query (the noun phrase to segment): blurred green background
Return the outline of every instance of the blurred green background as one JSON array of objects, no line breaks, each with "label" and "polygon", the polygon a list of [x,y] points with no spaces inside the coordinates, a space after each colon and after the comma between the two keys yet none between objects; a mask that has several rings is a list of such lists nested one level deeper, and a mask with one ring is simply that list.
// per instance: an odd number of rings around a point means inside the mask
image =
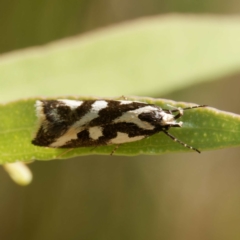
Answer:
[{"label": "blurred green background", "polygon": [[[2,169],[0,176],[1,187],[0,192],[0,239],[33,240],[51,239],[112,240],[132,239],[141,240],[149,239],[186,240],[211,240],[240,239],[240,148],[234,148],[202,153],[174,154],[155,156],[122,157],[114,156],[94,156],[82,157],[61,161],[36,162],[30,165],[34,175],[34,179],[31,185],[23,188],[14,184]],[[142,17],[165,14],[174,12],[181,13],[202,13],[239,14],[240,2],[232,0],[223,2],[218,0],[198,1],[179,0],[163,1],[152,0],[146,1],[93,0],[85,1],[76,0],[62,1],[26,0],[18,1],[0,1],[0,27],[1,31],[0,44],[0,52],[4,55],[14,50],[48,43],[52,41],[80,34],[117,23]],[[235,73],[227,77],[220,77],[217,81],[197,84],[163,95],[157,95],[155,88],[151,97],[169,98],[178,101],[194,102],[211,106],[224,110],[239,113],[240,104],[239,97],[239,80],[240,74]]]}]

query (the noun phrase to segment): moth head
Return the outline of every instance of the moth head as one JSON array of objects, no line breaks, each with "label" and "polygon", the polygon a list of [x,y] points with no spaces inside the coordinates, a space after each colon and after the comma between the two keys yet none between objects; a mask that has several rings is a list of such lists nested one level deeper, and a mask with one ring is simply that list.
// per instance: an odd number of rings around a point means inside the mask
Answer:
[{"label": "moth head", "polygon": [[[176,115],[173,114],[168,111],[163,110],[159,108],[148,112],[144,112],[139,115],[139,119],[140,119],[149,123],[154,126],[167,127],[165,128],[172,127],[181,127],[183,123],[181,122],[177,122],[176,119]],[[180,115],[182,115],[182,112],[179,112]]]},{"label": "moth head", "polygon": [[[160,116],[159,126],[160,125],[163,127],[182,127],[183,122],[177,122],[176,119],[176,115],[171,114],[173,113],[168,113],[164,111],[161,111],[160,114],[161,118]],[[179,111],[179,113],[182,117],[183,114],[183,111]]]}]

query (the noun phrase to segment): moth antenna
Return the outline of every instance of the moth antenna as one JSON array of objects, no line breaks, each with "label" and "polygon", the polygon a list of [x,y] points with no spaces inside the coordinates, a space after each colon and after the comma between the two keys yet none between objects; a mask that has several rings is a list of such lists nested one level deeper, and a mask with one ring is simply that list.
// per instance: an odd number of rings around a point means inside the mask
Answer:
[{"label": "moth antenna", "polygon": [[165,111],[174,112],[178,112],[180,109],[183,110],[183,111],[192,109],[197,108],[208,107],[208,105],[197,105],[189,107],[184,108],[171,106],[172,105],[167,105],[170,106],[174,109],[173,110],[169,110],[163,109]]},{"label": "moth antenna", "polygon": [[172,135],[168,132],[164,130],[163,131],[164,133],[174,141],[177,142],[185,147],[195,151],[199,153],[201,153],[199,150],[189,145],[188,145],[185,143],[181,141]]},{"label": "moth antenna", "polygon": [[188,110],[196,108],[208,107],[208,105],[195,105],[195,106],[183,108],[183,110]]},{"label": "moth antenna", "polygon": [[177,109],[177,107],[172,106],[174,105],[167,104],[167,106],[173,109]]},{"label": "moth antenna", "polygon": [[191,107],[181,108],[179,107],[177,108],[170,105],[167,105],[172,107],[175,109],[171,110],[168,110],[162,109],[166,112],[172,113],[174,112],[178,112],[177,116],[176,114],[174,118],[175,119],[177,119],[181,117],[182,116],[183,116],[184,111],[187,110],[193,109],[196,108],[207,107],[207,105],[196,105]]},{"label": "moth antenna", "polygon": [[99,146],[94,146],[93,149],[92,147],[90,151],[96,150],[95,149]]}]

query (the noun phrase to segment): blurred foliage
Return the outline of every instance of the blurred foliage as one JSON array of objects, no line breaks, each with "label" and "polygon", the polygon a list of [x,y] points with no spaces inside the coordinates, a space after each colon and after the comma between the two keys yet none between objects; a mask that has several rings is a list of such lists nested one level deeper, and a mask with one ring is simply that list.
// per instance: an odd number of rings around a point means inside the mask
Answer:
[{"label": "blurred foliage", "polygon": [[[17,186],[10,182],[3,170],[0,176],[1,185],[0,192],[1,199],[0,204],[1,217],[0,222],[0,239],[29,239],[33,240],[44,239],[105,239],[134,239],[141,240],[150,239],[185,240],[200,239],[223,240],[227,239],[236,240],[240,238],[239,223],[240,196],[239,149],[231,149],[198,154],[194,153],[159,156],[144,156],[131,158],[103,156],[82,157],[66,161],[37,162],[31,165],[34,175],[34,183],[24,189]],[[215,0],[194,2],[173,0],[167,2],[157,1],[78,1],[28,1],[13,1],[9,2],[3,0],[0,4],[1,28],[0,49],[2,53],[25,47],[43,44],[114,23],[145,16],[171,12],[226,13],[239,13],[239,2],[232,0],[225,2]],[[222,109],[239,113],[240,104],[239,97],[239,75],[235,66],[235,71],[229,71],[227,77],[221,73],[218,77],[218,81],[201,84],[199,80],[195,85],[164,93],[157,89],[146,95],[158,97],[165,97],[179,101],[202,103]],[[6,77],[7,81],[1,80],[1,86],[4,90],[5,98],[13,99],[14,93],[22,92],[23,97],[30,95],[32,90],[28,94],[13,81]],[[39,81],[43,81],[46,88],[51,80],[51,76],[47,81],[43,73]],[[208,47],[208,42],[204,42],[206,48],[202,47],[200,53],[212,51]],[[33,85],[30,79],[34,74],[34,69],[24,86]],[[210,60],[213,64],[220,59],[216,51],[215,58]],[[4,63],[9,55],[3,55]],[[165,71],[176,71],[172,68]],[[182,56],[183,63],[187,60]],[[21,52],[19,58],[24,57]],[[228,45],[231,46],[231,37]],[[43,70],[49,66],[46,64]],[[39,94],[43,94],[41,88]],[[233,50],[237,47],[233,45]]]},{"label": "blurred foliage", "polygon": [[192,2],[188,0],[179,1],[177,0],[162,1],[156,0],[143,1],[135,0],[130,1],[126,0],[118,1],[120,0],[88,0],[69,0],[66,4],[66,0],[35,0],[34,2],[30,0],[23,0],[20,2],[16,0],[0,2],[0,14],[1,18],[0,25],[1,32],[0,45],[0,52],[10,51],[16,49],[48,43],[50,41],[74,35],[115,23],[140,17],[172,12],[185,13],[238,13],[240,3],[234,0],[230,0],[226,3],[222,3],[218,0],[204,1],[198,1]]},{"label": "blurred foliage", "polygon": [[89,34],[52,43],[47,45],[14,52],[10,54],[3,55],[0,59],[0,102],[21,98],[41,96],[47,96],[51,97],[63,95],[84,95],[105,97],[137,95],[149,96],[163,94],[206,81],[216,80],[220,77],[237,72],[240,65],[240,17],[192,16],[170,15],[142,19],[116,26]]}]

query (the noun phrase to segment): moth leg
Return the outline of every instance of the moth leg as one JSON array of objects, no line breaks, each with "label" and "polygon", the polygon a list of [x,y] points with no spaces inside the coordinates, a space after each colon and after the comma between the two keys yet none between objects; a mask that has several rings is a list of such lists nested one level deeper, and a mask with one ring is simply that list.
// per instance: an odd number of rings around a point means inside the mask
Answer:
[{"label": "moth leg", "polygon": [[91,151],[95,150],[98,146],[93,146],[95,147],[91,148]]},{"label": "moth leg", "polygon": [[178,109],[177,108],[178,114],[174,116],[174,119],[177,119],[181,117],[182,115],[183,117],[183,109],[179,108]]},{"label": "moth leg", "polygon": [[201,153],[199,150],[189,145],[188,145],[185,143],[181,141],[169,133],[168,131],[164,130],[163,131],[164,133],[174,141],[177,142],[185,147],[195,151],[199,153]]},{"label": "moth leg", "polygon": [[128,100],[126,99],[128,98],[123,95],[118,98],[121,100]]},{"label": "moth leg", "polygon": [[170,105],[168,106],[170,106],[174,109],[169,110],[171,109],[163,109],[163,111],[169,114],[173,114],[174,112],[178,112],[178,114],[174,116],[174,119],[178,119],[179,118],[182,116],[183,116],[184,109],[183,109],[179,107],[177,108]]},{"label": "moth leg", "polygon": [[120,145],[116,145],[110,154],[112,156],[117,149],[118,149]]},{"label": "moth leg", "polygon": [[180,112],[178,114],[174,116],[174,119],[177,119],[181,117],[182,115],[183,117],[183,112],[186,110],[195,109],[193,108],[198,108],[207,107],[207,105],[197,105],[195,106],[183,108],[178,108],[171,111],[174,112]]},{"label": "moth leg", "polygon": [[73,150],[73,148],[70,148],[68,149],[60,154],[60,155],[57,156],[57,158],[61,157],[67,153]]}]

